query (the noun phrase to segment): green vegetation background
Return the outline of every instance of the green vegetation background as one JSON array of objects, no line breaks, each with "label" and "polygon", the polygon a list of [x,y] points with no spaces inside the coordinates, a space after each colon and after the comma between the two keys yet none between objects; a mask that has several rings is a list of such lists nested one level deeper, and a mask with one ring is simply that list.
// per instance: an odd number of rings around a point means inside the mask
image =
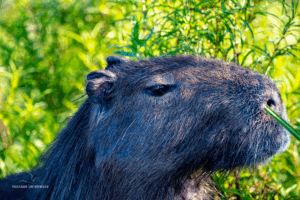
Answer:
[{"label": "green vegetation background", "polygon": [[[106,64],[105,57],[115,54],[132,57],[131,59],[165,55],[195,54],[213,57],[238,64],[267,75],[275,81],[281,92],[292,125],[299,133],[300,129],[300,22],[300,10],[298,1],[232,0],[138,0],[119,1],[93,0],[76,1],[72,0],[1,0],[0,17],[0,157],[0,177],[33,168],[37,162],[40,155],[63,127],[85,98],[85,75],[91,71],[104,68]],[[224,199],[300,199],[300,144],[292,137],[292,143],[288,151],[273,158],[271,162],[256,169],[245,169],[224,173],[215,173],[214,179],[221,191]]]}]

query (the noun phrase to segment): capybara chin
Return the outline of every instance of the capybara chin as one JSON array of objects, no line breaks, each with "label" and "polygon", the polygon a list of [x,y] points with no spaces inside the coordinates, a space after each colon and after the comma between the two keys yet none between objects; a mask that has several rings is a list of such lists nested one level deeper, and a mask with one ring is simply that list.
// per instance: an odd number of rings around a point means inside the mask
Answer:
[{"label": "capybara chin", "polygon": [[[209,182],[205,174],[219,170],[229,170],[239,167],[255,166],[266,161],[276,154],[285,151],[289,144],[289,136],[282,126],[266,113],[265,108],[269,106],[287,121],[287,115],[278,90],[274,82],[265,76],[233,64],[227,64],[220,61],[197,56],[174,56],[154,58],[147,60],[131,61],[121,57],[113,56],[107,58],[108,64],[105,70],[94,71],[87,75],[86,93],[88,97],[67,125],[57,136],[49,151],[44,154],[38,166],[32,171],[8,176],[0,181],[1,199],[90,199],[113,200],[131,199],[135,200],[192,199],[211,199],[211,194],[203,189],[203,183]],[[28,188],[16,188],[11,185],[21,185]],[[31,188],[35,185],[44,186],[44,188]]]}]

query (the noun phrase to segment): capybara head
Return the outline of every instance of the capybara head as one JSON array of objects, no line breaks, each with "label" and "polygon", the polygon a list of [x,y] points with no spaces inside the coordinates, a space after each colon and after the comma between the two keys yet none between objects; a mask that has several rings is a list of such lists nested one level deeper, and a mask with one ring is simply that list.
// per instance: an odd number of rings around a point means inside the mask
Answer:
[{"label": "capybara head", "polygon": [[266,113],[265,109],[268,105],[285,119],[287,119],[286,111],[275,83],[265,76],[233,64],[229,64],[219,61],[196,56],[175,56],[155,58],[148,60],[130,61],[120,57],[113,56],[107,58],[108,65],[105,70],[101,70],[90,73],[87,77],[88,82],[86,90],[93,107],[91,117],[91,128],[93,135],[90,141],[96,150],[95,164],[100,169],[108,168],[110,172],[118,174],[119,178],[113,179],[114,181],[122,179],[132,180],[132,184],[144,184],[145,188],[151,188],[153,183],[165,188],[165,182],[172,182],[192,173],[196,170],[213,171],[221,169],[231,169],[241,166],[254,166],[267,160],[274,155],[285,150],[289,144],[289,136],[282,126]]},{"label": "capybara head", "polygon": [[[274,155],[285,150],[289,144],[289,135],[273,118],[266,113],[265,109],[268,105],[286,120],[287,115],[278,90],[274,83],[265,76],[238,66],[207,58],[194,56],[176,56],[153,58],[148,60],[132,61],[120,57],[112,56],[107,58],[108,65],[105,70],[94,71],[87,75],[87,99],[70,121],[64,130],[59,133],[49,151],[44,154],[40,163],[30,174],[24,173],[10,176],[0,181],[0,194],[3,199],[98,199],[113,200],[132,199],[136,200],[173,199],[208,199],[207,190],[198,189],[207,181],[198,179],[216,170],[229,170],[237,167],[254,166],[269,159]],[[20,184],[20,180],[29,185],[44,185],[46,189],[13,190],[10,185]]]}]

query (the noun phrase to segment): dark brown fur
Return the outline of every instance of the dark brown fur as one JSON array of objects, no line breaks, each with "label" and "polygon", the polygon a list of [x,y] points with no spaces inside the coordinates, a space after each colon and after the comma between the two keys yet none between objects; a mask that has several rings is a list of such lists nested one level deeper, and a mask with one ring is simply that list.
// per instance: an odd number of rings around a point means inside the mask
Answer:
[{"label": "dark brown fur", "polygon": [[[45,154],[38,167],[33,171],[10,176],[0,181],[1,199],[104,199],[109,200],[132,199],[140,200],[147,199],[208,199],[210,194],[204,186],[207,174],[221,169],[228,170],[238,167],[253,166],[266,161],[274,155],[285,150],[289,143],[289,137],[286,131],[263,110],[268,105],[287,120],[286,112],[278,90],[274,83],[267,77],[232,64],[196,56],[177,56],[157,58],[137,62],[114,56],[107,59],[108,65],[106,69],[93,72],[87,76],[87,99],[62,132],[58,134],[50,150]],[[47,185],[46,189],[12,189],[10,185],[21,185],[20,180],[26,180],[28,185]]]}]

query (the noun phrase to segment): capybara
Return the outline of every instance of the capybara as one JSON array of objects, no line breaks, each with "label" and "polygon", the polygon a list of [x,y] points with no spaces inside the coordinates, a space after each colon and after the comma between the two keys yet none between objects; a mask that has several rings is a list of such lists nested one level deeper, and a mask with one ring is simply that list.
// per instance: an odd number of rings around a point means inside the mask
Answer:
[{"label": "capybara", "polygon": [[87,75],[86,100],[66,126],[57,136],[51,147],[42,157],[39,164],[31,171],[8,176],[0,181],[1,199],[49,199],[53,200],[62,199],[140,200],[187,199],[209,199],[211,195],[201,189],[201,184],[207,174],[219,170],[229,170],[239,167],[251,167],[267,161],[276,154],[285,151],[289,144],[289,135],[282,126],[266,113],[265,109],[268,105],[285,119],[287,119],[286,111],[281,99],[279,91],[274,82],[265,76],[233,64],[203,57],[191,56],[173,56],[153,58],[146,60],[132,61],[116,56],[108,56],[106,69],[92,72]]}]

